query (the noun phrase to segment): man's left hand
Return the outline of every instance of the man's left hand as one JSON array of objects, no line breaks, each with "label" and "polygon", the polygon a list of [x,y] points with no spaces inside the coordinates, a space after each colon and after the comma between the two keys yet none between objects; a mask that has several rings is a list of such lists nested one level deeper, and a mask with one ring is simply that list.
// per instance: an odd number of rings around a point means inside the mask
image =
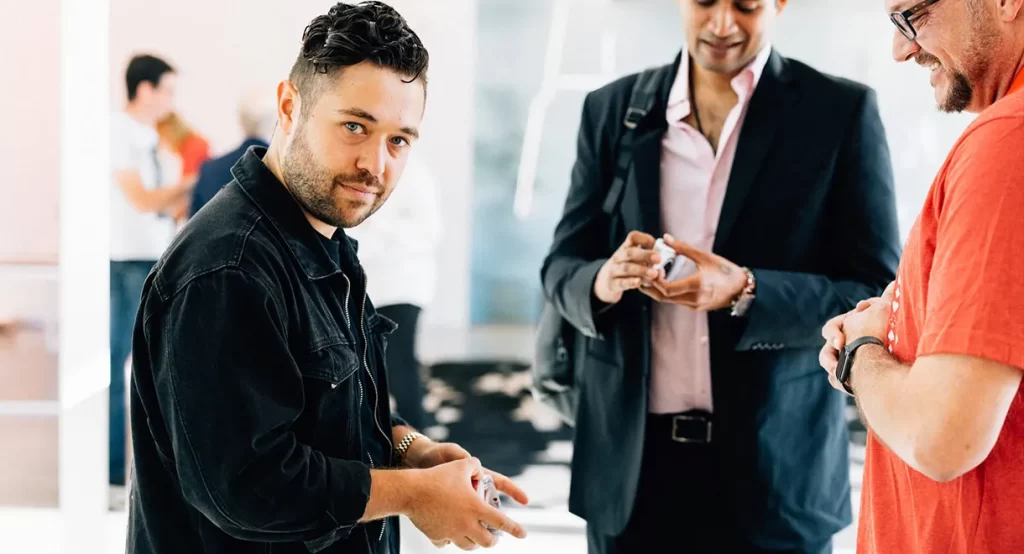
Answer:
[{"label": "man's left hand", "polygon": [[[406,456],[406,464],[414,468],[424,469],[450,462],[470,458],[470,453],[457,444],[448,442],[438,443],[424,437],[415,441],[411,444]],[[502,474],[484,468],[485,473],[490,474],[498,491],[510,497],[521,505],[526,505],[529,501],[527,494],[510,479]]]},{"label": "man's left hand", "polygon": [[825,343],[819,355],[819,362],[829,376],[830,384],[837,390],[848,393],[836,377],[839,353],[848,343],[863,337],[871,336],[885,341],[892,310],[894,282],[887,288],[881,297],[860,301],[854,310],[831,319],[823,328],[822,333]]},{"label": "man's left hand", "polygon": [[666,234],[663,241],[682,255],[690,259],[696,266],[696,272],[691,276],[674,281],[666,281],[665,276],[661,275],[647,286],[641,287],[640,291],[659,302],[676,304],[696,311],[705,312],[713,311],[729,307],[747,286],[747,274],[741,267],[724,258],[681,242]]},{"label": "man's left hand", "polygon": [[422,437],[412,443],[406,455],[406,461],[409,466],[414,468],[425,469],[453,461],[470,458],[470,453],[457,444],[445,442],[439,443]]},{"label": "man's left hand", "polygon": [[859,303],[857,309],[845,318],[842,325],[843,341],[844,345],[864,337],[874,337],[884,342],[886,338],[892,313],[894,284],[890,284],[881,297],[873,298]]}]

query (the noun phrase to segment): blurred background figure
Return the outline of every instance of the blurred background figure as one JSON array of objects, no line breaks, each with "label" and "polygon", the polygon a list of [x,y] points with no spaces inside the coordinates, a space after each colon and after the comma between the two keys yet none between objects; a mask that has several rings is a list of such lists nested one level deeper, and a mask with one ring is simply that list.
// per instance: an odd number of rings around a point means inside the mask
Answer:
[{"label": "blurred background figure", "polygon": [[[180,180],[196,180],[201,165],[210,158],[210,144],[190,126],[184,120],[177,112],[170,112],[157,123],[157,131],[160,137],[161,149],[170,155],[170,162],[163,168],[162,179],[166,182],[174,182]],[[169,213],[176,223],[182,222],[189,210],[189,198],[185,197],[173,206]]]},{"label": "blurred background figure", "polygon": [[388,339],[386,369],[398,412],[414,429],[425,429],[432,424],[423,408],[424,385],[416,352],[417,327],[420,315],[433,301],[437,274],[436,250],[442,232],[434,177],[417,154],[412,152],[400,181],[385,204],[374,214],[358,226],[347,231],[350,236],[358,241],[358,255],[368,279],[368,293],[379,313],[397,323],[399,328]]},{"label": "blurred background figure", "polygon": [[[131,351],[131,334],[144,282],[153,266],[173,238],[174,226],[168,214],[187,201],[193,181],[183,180],[169,186],[161,182],[163,173],[158,151],[161,139],[156,126],[173,111],[176,81],[175,70],[168,62],[151,55],[137,55],[130,60],[125,73],[127,104],[124,110],[114,114],[111,129],[111,158],[113,174],[110,215],[110,349],[111,363],[109,397],[109,481],[111,485],[124,485],[126,473],[126,363]],[[121,504],[115,489],[112,504]]]},{"label": "blurred background figure", "polygon": [[189,217],[193,216],[226,184],[232,180],[231,168],[247,149],[253,146],[267,147],[276,125],[276,113],[272,95],[267,94],[265,90],[255,89],[243,96],[239,104],[239,121],[244,137],[242,142],[233,150],[219,157],[206,161],[200,168],[197,182],[193,191],[189,211]]}]

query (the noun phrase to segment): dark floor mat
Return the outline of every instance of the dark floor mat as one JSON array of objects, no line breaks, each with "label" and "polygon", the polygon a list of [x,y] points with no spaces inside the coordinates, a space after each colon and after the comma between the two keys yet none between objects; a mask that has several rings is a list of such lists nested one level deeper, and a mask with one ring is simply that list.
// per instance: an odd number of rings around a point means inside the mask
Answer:
[{"label": "dark floor mat", "polygon": [[[448,429],[448,440],[459,444],[481,460],[491,469],[510,476],[519,474],[529,465],[535,465],[538,454],[547,450],[551,441],[572,439],[572,430],[564,425],[554,431],[541,431],[527,418],[523,418],[521,407],[531,395],[528,386],[529,367],[523,363],[496,361],[474,361],[476,362],[435,364],[428,369],[428,377],[442,381],[459,394],[456,400],[441,400],[439,408],[456,408],[460,414],[458,420],[447,424],[439,424]],[[488,376],[500,376],[513,384],[498,392],[478,393],[475,389],[480,379]]]}]

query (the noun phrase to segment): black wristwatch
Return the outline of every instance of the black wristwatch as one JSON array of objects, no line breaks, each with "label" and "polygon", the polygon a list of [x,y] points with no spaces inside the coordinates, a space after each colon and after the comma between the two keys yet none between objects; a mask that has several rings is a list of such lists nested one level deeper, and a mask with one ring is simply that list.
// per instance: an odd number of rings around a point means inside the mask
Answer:
[{"label": "black wristwatch", "polygon": [[880,346],[884,346],[884,342],[875,337],[867,336],[858,339],[848,344],[840,351],[835,376],[849,394],[853,395],[854,392],[850,385],[850,381],[855,353],[858,348],[867,344],[875,344]]}]

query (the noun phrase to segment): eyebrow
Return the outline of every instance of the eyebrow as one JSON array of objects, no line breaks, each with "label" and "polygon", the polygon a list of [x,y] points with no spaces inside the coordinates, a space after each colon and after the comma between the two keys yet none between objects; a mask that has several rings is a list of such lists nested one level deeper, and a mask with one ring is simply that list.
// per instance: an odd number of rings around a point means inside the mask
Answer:
[{"label": "eyebrow", "polygon": [[900,13],[920,4],[922,0],[906,0],[897,3],[890,11],[890,13]]},{"label": "eyebrow", "polygon": [[[378,122],[377,118],[365,110],[358,108],[347,108],[336,110],[340,113],[362,119],[374,123]],[[418,139],[419,137],[419,133],[417,129],[413,127],[403,127],[399,130],[403,133]]]}]

